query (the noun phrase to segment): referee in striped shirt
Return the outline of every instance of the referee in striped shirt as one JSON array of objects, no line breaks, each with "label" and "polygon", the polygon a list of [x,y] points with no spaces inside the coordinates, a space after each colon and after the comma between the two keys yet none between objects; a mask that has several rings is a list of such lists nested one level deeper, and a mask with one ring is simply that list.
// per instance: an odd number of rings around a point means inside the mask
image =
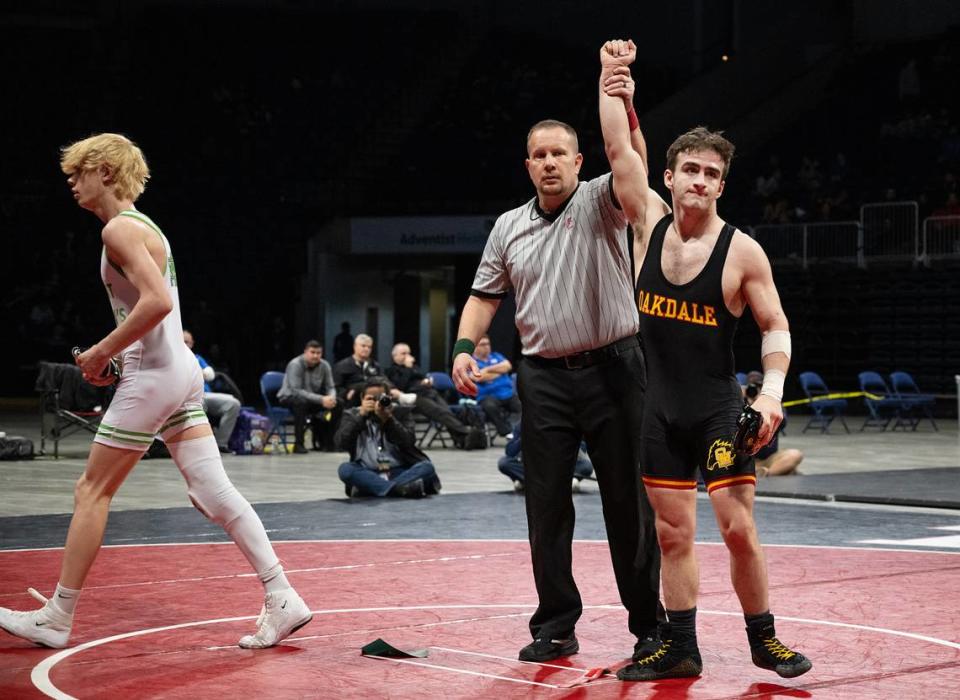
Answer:
[{"label": "referee in striped shirt", "polygon": [[631,242],[625,217],[614,195],[611,173],[583,183],[578,178],[582,162],[575,130],[565,123],[548,119],[535,124],[528,133],[526,167],[537,193],[531,201],[500,216],[491,231],[469,297],[461,316],[452,375],[459,391],[475,395],[478,369],[470,353],[488,328],[501,300],[512,288],[516,298],[516,320],[524,357],[518,368],[518,390],[522,405],[526,505],[532,564],[540,604],[529,622],[534,641],[519,651],[521,661],[546,661],[579,651],[574,628],[582,612],[582,601],[572,574],[572,543],[575,515],[570,488],[580,440],[585,438],[599,485],[611,555],[620,597],[628,612],[628,628],[637,638],[634,659],[654,652],[658,644],[659,553],[653,518],[638,472],[640,427],[646,379],[645,361],[638,334],[638,312],[634,303]]}]

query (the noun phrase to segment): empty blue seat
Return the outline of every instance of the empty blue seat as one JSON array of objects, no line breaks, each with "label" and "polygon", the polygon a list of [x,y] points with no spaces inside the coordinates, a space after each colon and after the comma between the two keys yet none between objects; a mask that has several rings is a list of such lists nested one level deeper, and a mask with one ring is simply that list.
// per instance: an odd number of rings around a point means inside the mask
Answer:
[{"label": "empty blue seat", "polygon": [[267,371],[260,378],[261,393],[266,407],[267,416],[271,422],[270,433],[267,437],[267,442],[274,433],[278,435],[285,452],[287,447],[285,425],[294,419],[292,411],[277,404],[276,396],[283,383],[284,373],[277,371]]},{"label": "empty blue seat", "polygon": [[828,432],[830,425],[835,419],[839,419],[846,432],[850,432],[843,416],[848,404],[847,399],[828,399],[818,398],[830,393],[822,378],[815,372],[804,372],[799,375],[801,387],[806,397],[811,400],[809,405],[812,413],[810,418],[802,433],[812,428],[819,428],[821,433]]},{"label": "empty blue seat", "polygon": [[922,394],[913,378],[908,372],[896,371],[890,374],[891,385],[894,394],[902,403],[903,409],[910,419],[910,428],[915,431],[921,419],[921,413],[929,419],[935,431],[939,431],[932,412],[937,398],[930,394]]},{"label": "empty blue seat", "polygon": [[880,374],[872,371],[865,371],[858,374],[860,390],[866,393],[882,397],[877,399],[864,396],[864,402],[868,412],[860,431],[864,431],[868,427],[880,427],[884,432],[892,420],[900,418],[902,404],[900,400],[894,396]]}]

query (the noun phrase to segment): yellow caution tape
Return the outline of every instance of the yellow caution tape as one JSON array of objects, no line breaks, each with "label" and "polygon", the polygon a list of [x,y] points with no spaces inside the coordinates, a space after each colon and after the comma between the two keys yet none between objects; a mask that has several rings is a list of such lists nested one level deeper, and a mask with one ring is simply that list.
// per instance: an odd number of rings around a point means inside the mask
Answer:
[{"label": "yellow caution tape", "polygon": [[794,400],[782,403],[782,407],[788,407],[800,405],[804,405],[820,401],[827,400],[853,398],[863,397],[873,400],[881,400],[887,397],[866,392],[859,391],[857,392],[850,392],[832,393],[809,398]]}]

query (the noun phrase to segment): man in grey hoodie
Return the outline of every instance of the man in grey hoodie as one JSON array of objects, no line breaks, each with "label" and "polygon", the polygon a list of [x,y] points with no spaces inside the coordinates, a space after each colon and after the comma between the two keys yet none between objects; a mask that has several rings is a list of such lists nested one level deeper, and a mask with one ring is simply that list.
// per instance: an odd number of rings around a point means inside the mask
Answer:
[{"label": "man in grey hoodie", "polygon": [[294,452],[300,454],[307,453],[304,440],[307,417],[311,418],[314,449],[333,451],[333,437],[342,411],[337,399],[331,366],[322,357],[323,347],[317,340],[311,340],[306,343],[303,354],[292,359],[287,365],[282,386],[277,395],[279,403],[293,412],[295,423],[295,439]]}]

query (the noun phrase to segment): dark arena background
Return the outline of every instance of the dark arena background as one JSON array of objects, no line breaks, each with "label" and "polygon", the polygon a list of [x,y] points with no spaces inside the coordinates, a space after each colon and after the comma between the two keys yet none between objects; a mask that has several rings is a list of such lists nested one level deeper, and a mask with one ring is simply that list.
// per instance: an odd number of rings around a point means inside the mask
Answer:
[{"label": "dark arena background", "polygon": [[[41,381],[41,363],[71,363],[71,347],[93,345],[114,327],[99,271],[101,224],[75,204],[59,166],[60,147],[97,132],[123,132],[144,150],[152,176],[136,206],[160,223],[174,250],[183,323],[217,374],[216,387],[267,418],[269,425],[223,456],[227,473],[260,514],[290,579],[314,612],[313,622],[271,650],[245,651],[235,641],[252,629],[261,600],[256,578],[224,532],[191,507],[180,474],[158,442],[114,498],[104,548],[91,571],[67,650],[42,649],[0,631],[1,698],[840,698],[947,698],[960,696],[960,455],[957,390],[960,385],[960,3],[943,1],[829,0],[785,4],[743,0],[627,1],[240,0],[8,1],[0,7],[3,155],[0,167],[0,362],[0,449],[15,435],[32,440],[35,457],[0,461],[0,607],[33,609],[29,585],[49,596],[57,578],[77,478],[82,474],[105,393],[85,399]],[[442,494],[414,500],[349,497],[336,473],[345,453],[291,454],[292,433],[260,386],[265,372],[280,371],[315,338],[330,362],[343,323],[374,338],[373,358],[388,368],[394,343],[407,343],[422,369],[448,374],[458,321],[495,217],[535,195],[524,166],[526,130],[539,119],[558,118],[577,128],[585,180],[608,171],[597,111],[598,50],[611,37],[637,42],[635,106],[650,152],[651,185],[664,196],[665,151],[676,135],[700,124],[723,130],[738,148],[718,211],[766,251],[792,332],[793,352],[783,400],[794,404],[779,447],[804,453],[796,473],[758,479],[756,513],[780,635],[815,662],[809,674],[787,680],[752,666],[725,550],[705,492],[699,495],[697,545],[701,568],[700,641],[705,666],[700,678],[629,684],[584,673],[624,665],[633,647],[612,572],[597,483],[585,478],[575,494],[574,572],[583,596],[579,654],[544,664],[517,661],[536,604],[523,497],[497,468],[507,440],[490,425],[487,449],[458,450],[442,427],[423,419],[416,434],[443,482]],[[734,339],[738,373],[760,369],[760,333],[747,311]],[[516,364],[522,361],[509,297],[491,326],[492,347]],[[361,656],[361,646],[379,638],[424,657]],[[849,395],[830,403],[805,401],[826,391]],[[455,411],[474,410],[449,391]]]}]

